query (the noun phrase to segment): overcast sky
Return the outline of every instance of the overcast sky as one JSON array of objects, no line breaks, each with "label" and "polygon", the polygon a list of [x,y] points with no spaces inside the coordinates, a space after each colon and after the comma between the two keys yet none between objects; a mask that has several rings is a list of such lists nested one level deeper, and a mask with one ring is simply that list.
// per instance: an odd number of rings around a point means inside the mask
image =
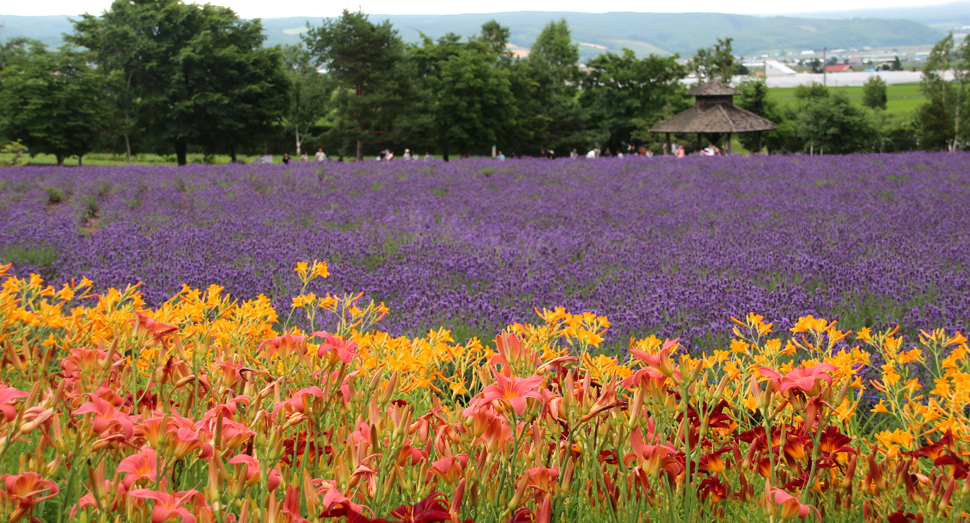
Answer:
[{"label": "overcast sky", "polygon": [[[832,11],[868,8],[910,6],[944,3],[948,0],[816,0],[810,3],[796,2],[779,2],[775,0],[738,0],[731,2],[720,0],[695,0],[689,3],[671,1],[647,2],[640,0],[616,0],[598,3],[584,0],[493,0],[471,4],[449,0],[336,0],[325,2],[318,0],[216,0],[211,3],[230,7],[244,18],[261,18],[295,16],[334,16],[346,7],[354,11],[359,7],[371,14],[437,14],[482,13],[513,11],[556,11],[609,12],[625,11],[646,12],[722,12],[765,15],[798,12]],[[99,14],[111,4],[111,0],[46,0],[24,1],[5,0],[0,8],[0,14],[17,15],[51,15],[58,14],[75,15],[85,12]]]}]

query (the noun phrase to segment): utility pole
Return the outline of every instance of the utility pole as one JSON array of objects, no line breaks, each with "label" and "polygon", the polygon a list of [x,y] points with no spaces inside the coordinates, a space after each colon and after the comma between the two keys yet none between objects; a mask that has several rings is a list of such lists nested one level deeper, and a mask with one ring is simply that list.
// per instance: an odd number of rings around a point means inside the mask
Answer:
[{"label": "utility pole", "polygon": [[823,69],[823,84],[827,87],[827,47],[823,47],[823,61],[822,65]]}]

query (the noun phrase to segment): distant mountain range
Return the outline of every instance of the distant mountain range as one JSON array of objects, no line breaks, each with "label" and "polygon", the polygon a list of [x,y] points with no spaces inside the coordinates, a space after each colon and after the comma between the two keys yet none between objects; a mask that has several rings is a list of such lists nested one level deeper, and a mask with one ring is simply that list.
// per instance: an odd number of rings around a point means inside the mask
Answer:
[{"label": "distant mountain range", "polygon": [[[485,14],[439,15],[370,15],[373,21],[389,19],[406,41],[418,42],[422,33],[435,39],[451,31],[463,36],[478,35],[481,24],[493,18],[512,29],[511,43],[520,48],[529,48],[545,24],[554,19],[564,18],[569,22],[574,40],[579,43],[583,61],[608,50],[618,52],[625,47],[642,56],[650,53],[691,55],[700,47],[712,45],[717,37],[733,37],[735,54],[751,56],[756,54],[828,48],[871,47],[898,47],[931,44],[943,37],[943,31],[970,23],[970,3],[907,9],[887,9],[859,12],[867,17],[853,18],[855,12],[839,13],[810,13],[803,16],[774,16],[766,17],[713,13],[645,13],[623,12],[597,14],[572,12],[512,12]],[[61,34],[74,30],[67,16],[26,16],[0,15],[0,40],[23,35],[54,46],[62,44]],[[307,23],[319,25],[319,17],[263,18],[268,45],[298,43]],[[872,17],[865,14],[886,14],[886,17]]]}]

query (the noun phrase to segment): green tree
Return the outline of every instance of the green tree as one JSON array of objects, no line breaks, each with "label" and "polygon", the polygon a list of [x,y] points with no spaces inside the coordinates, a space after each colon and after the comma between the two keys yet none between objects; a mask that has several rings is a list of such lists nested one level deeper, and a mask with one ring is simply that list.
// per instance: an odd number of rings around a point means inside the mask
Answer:
[{"label": "green tree", "polygon": [[831,91],[824,85],[818,82],[813,82],[809,85],[801,85],[797,86],[794,92],[794,96],[798,99],[804,101],[819,100],[817,99],[827,98],[831,95]]},{"label": "green tree", "polygon": [[809,99],[805,103],[797,122],[798,135],[804,142],[804,150],[811,150],[822,153],[837,154],[844,154],[871,150],[878,140],[877,129],[868,111],[852,103],[846,94],[839,91],[828,96]]},{"label": "green tree", "polygon": [[3,87],[0,91],[0,134],[12,141],[18,141],[28,148],[31,155],[44,153],[56,156],[58,165],[62,165],[66,157],[77,156],[79,165],[84,154],[88,153],[95,144],[103,125],[101,101],[101,78],[87,63],[87,55],[64,47],[52,53],[42,43],[20,39],[7,52],[6,66],[0,73]]},{"label": "green tree", "polygon": [[902,65],[900,60],[898,56],[895,56],[891,66],[891,70],[894,71],[901,71],[902,69]]},{"label": "green tree", "polygon": [[508,49],[509,40],[511,36],[511,32],[509,28],[501,25],[498,21],[492,19],[482,25],[479,39],[487,44],[498,57],[498,66],[507,66],[512,63],[512,54]]},{"label": "green tree", "polygon": [[302,146],[314,124],[327,113],[330,95],[330,90],[326,75],[320,73],[314,65],[311,55],[303,45],[289,45],[284,48],[284,67],[291,86],[289,90],[290,97],[288,110],[284,119],[284,126],[293,131],[295,143],[295,149],[297,157],[301,156]]},{"label": "green tree", "polygon": [[740,66],[732,52],[732,43],[733,39],[729,37],[725,39],[717,38],[717,43],[711,47],[698,49],[690,63],[690,71],[696,75],[702,83],[715,80],[730,84],[733,76],[739,71]]},{"label": "green tree", "polygon": [[554,149],[564,154],[571,148],[586,147],[591,141],[591,133],[586,130],[587,116],[579,102],[578,82],[579,74],[577,62],[579,58],[578,46],[572,43],[569,29],[565,19],[547,24],[537,39],[528,58],[516,62],[511,68],[511,85],[518,111],[516,130],[508,137],[519,150],[534,154],[546,149]]},{"label": "green tree", "polygon": [[557,21],[551,21],[542,30],[531,48],[529,58],[546,62],[551,66],[553,73],[559,81],[569,81],[574,79],[578,72],[577,64],[579,57],[578,44],[572,43],[571,32],[565,19]]},{"label": "green tree", "polygon": [[402,40],[387,20],[379,24],[373,24],[364,12],[351,12],[345,9],[340,17],[324,21],[320,27],[310,27],[303,39],[318,65],[323,65],[338,91],[334,100],[337,122],[332,132],[339,133],[348,143],[356,142],[356,159],[363,160],[365,144],[391,139],[396,130],[395,122],[410,105],[413,93]]},{"label": "green tree", "polygon": [[919,146],[919,138],[918,118],[911,114],[896,114],[880,111],[873,114],[878,131],[878,153],[893,153],[917,150]]},{"label": "green tree", "polygon": [[209,4],[201,5],[183,3],[178,0],[116,0],[101,16],[84,15],[75,24],[75,34],[67,38],[71,43],[90,49],[100,69],[107,73],[121,71],[128,93],[123,96],[128,111],[138,110],[138,127],[154,140],[174,146],[179,165],[186,165],[189,144],[228,150],[234,156],[239,146],[256,144],[275,130],[285,108],[287,83],[281,67],[282,57],[280,50],[263,48],[262,26],[259,20],[243,21],[230,9]]},{"label": "green tree", "polygon": [[[791,135],[785,133],[788,129],[786,116],[773,99],[769,97],[769,89],[764,79],[749,79],[740,83],[736,88],[741,92],[741,96],[736,99],[736,105],[741,108],[771,121],[780,127],[776,130],[764,132],[761,138],[762,147],[767,145],[770,152],[781,152],[790,151],[792,147],[790,141]],[[754,133],[741,133],[737,136],[743,147],[750,151],[758,150],[758,136]]]},{"label": "green tree", "polygon": [[622,55],[609,52],[598,56],[588,62],[590,73],[583,78],[580,102],[588,115],[591,129],[595,134],[595,145],[616,149],[621,145],[634,142],[651,143],[660,139],[647,131],[666,117],[690,107],[690,99],[686,96],[687,88],[680,82],[686,75],[686,69],[677,62],[679,56],[661,57],[654,54],[639,60],[633,51],[624,48]]},{"label": "green tree", "polygon": [[466,154],[483,151],[500,140],[503,134],[514,126],[516,108],[510,89],[509,74],[507,70],[494,67],[494,56],[474,47],[467,46],[440,64],[440,76],[434,88],[436,103],[436,124],[439,144],[446,153],[450,148]]},{"label": "green tree", "polygon": [[75,21],[75,34],[65,36],[68,42],[91,49],[96,64],[105,81],[104,105],[109,134],[123,137],[127,163],[131,163],[132,148],[131,138],[139,129],[139,96],[133,89],[132,82],[139,67],[139,61],[145,41],[139,33],[134,9],[125,9],[113,14],[111,23],[90,15],[82,15],[82,19]]},{"label": "green tree", "polygon": [[885,81],[877,75],[872,75],[867,80],[863,87],[863,105],[872,109],[880,109],[885,110],[887,106],[887,87]]}]

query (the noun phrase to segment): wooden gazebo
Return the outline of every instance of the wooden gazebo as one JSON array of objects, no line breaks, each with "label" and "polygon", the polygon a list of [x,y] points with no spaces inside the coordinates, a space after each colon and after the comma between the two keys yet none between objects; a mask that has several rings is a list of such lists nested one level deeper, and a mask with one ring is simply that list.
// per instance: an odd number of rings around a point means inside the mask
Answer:
[{"label": "wooden gazebo", "polygon": [[767,119],[735,106],[732,98],[741,92],[720,81],[713,80],[689,90],[688,94],[695,97],[695,106],[649,129],[654,133],[665,133],[668,153],[674,153],[670,149],[670,133],[697,133],[698,150],[701,148],[701,136],[707,134],[710,142],[717,142],[722,134],[727,134],[727,153],[731,153],[731,136],[735,133],[758,132],[759,153],[761,149],[761,132],[776,129],[777,125]]}]

